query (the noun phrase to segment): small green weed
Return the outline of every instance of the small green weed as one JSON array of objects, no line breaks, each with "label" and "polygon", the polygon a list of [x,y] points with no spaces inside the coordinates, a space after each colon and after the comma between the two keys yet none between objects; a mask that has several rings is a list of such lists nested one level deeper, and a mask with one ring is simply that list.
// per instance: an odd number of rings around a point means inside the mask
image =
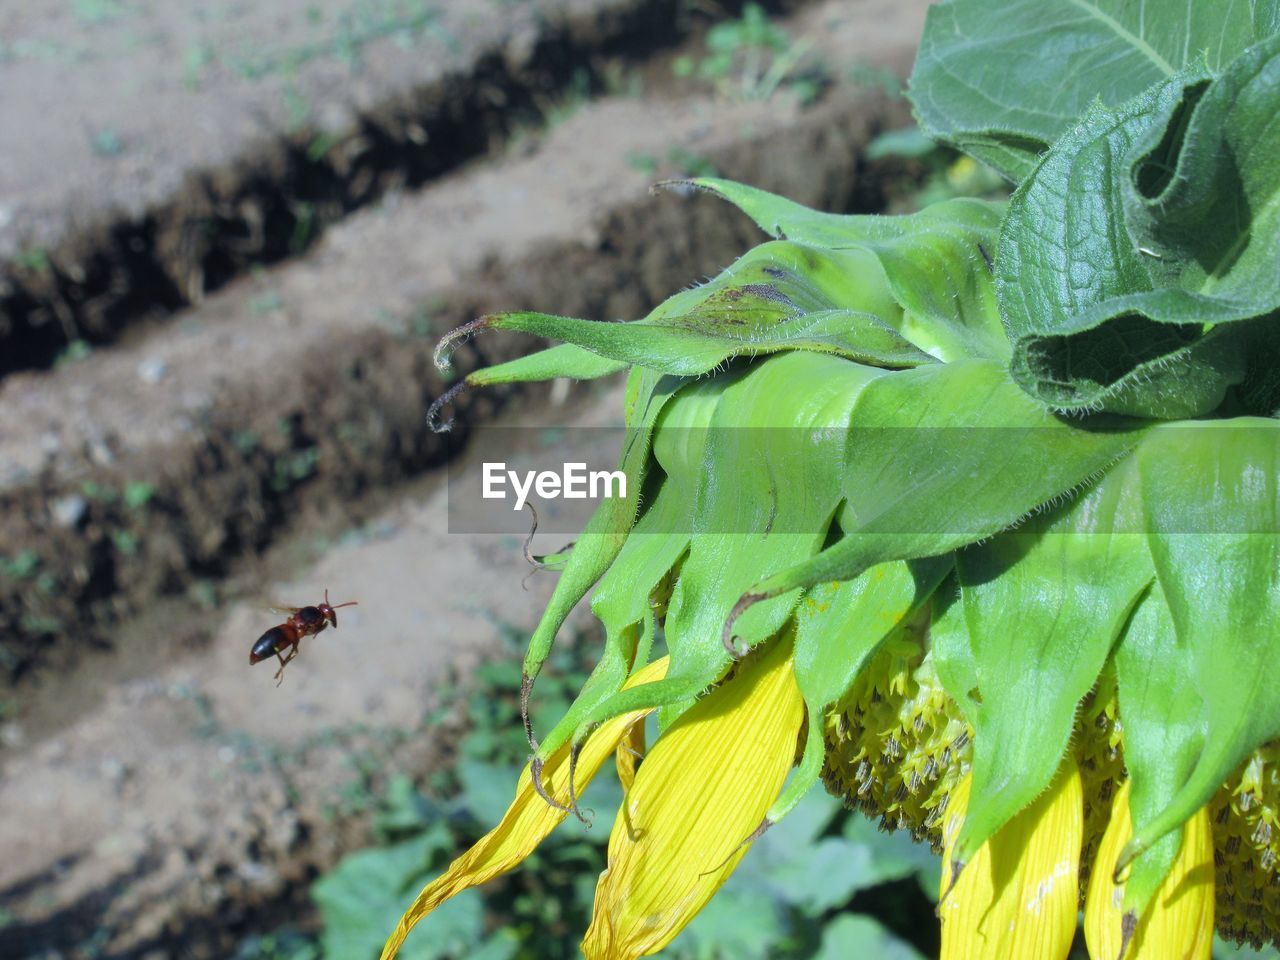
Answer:
[{"label": "small green weed", "polygon": [[116,0],[72,0],[72,8],[77,18],[82,22],[88,24],[101,24],[116,20],[124,16],[127,11],[123,4]]},{"label": "small green weed", "polygon": [[858,86],[880,91],[886,95],[894,98],[906,96],[903,82],[896,72],[888,68],[855,62],[848,69],[846,74],[850,82]]},{"label": "small green weed", "polygon": [[51,263],[47,251],[38,247],[22,249],[14,256],[14,263],[17,268],[33,273],[45,273],[51,270]]},{"label": "small green weed", "polygon": [[320,452],[318,447],[308,447],[301,450],[291,451],[276,458],[270,482],[271,488],[279,493],[290,489],[314,474],[319,457]]},{"label": "small green weed", "polygon": [[124,142],[117,132],[110,128],[102,128],[93,133],[91,137],[91,148],[95,155],[102,157],[113,157],[122,154],[126,148]]},{"label": "small green weed", "polygon": [[754,3],[747,3],[740,18],[719,23],[708,31],[705,41],[706,54],[699,60],[686,55],[673,60],[672,69],[677,77],[698,79],[710,83],[721,97],[736,100],[767,100],[785,86],[803,103],[813,102],[827,81],[826,69],[815,61],[802,70],[801,65],[808,55],[811,45],[803,41],[795,42],[782,28],[771,22],[762,7]]},{"label": "small green weed", "polygon": [[115,530],[110,533],[110,538],[117,551],[123,555],[129,557],[136,555],[139,548],[139,539],[133,532],[126,530]]},{"label": "small green weed", "polygon": [[103,503],[114,503],[119,494],[113,487],[90,480],[82,482],[80,489],[83,496],[92,501]]},{"label": "small green weed", "polygon": [[261,441],[256,431],[249,429],[242,429],[233,432],[230,437],[230,441],[233,447],[243,455],[247,456],[253,453],[259,446]]},{"label": "small green weed", "polygon": [[283,299],[274,289],[257,294],[248,301],[249,311],[254,314],[264,314],[273,312],[283,308]]},{"label": "small green weed", "polygon": [[144,481],[129,481],[125,485],[123,493],[123,500],[127,508],[135,510],[145,507],[153,498],[156,492],[155,486]]},{"label": "small green weed", "polygon": [[55,356],[53,364],[55,370],[87,359],[92,353],[92,346],[85,340],[77,339],[72,341]]},{"label": "small green weed", "polygon": [[237,56],[226,58],[226,65],[244,79],[255,80],[274,75],[294,76],[303,65],[319,59],[335,59],[354,70],[359,68],[365,47],[376,40],[389,39],[403,47],[412,47],[425,34],[436,30],[439,13],[430,0],[363,0],[342,11],[331,27],[325,24],[323,11],[311,8],[307,13],[308,23],[317,28],[324,27],[324,35],[314,40],[265,51],[249,48]]},{"label": "small green weed", "polygon": [[27,548],[12,556],[0,555],[0,575],[16,579],[25,579],[35,574],[41,565],[41,558],[35,550]]},{"label": "small green weed", "polygon": [[65,626],[61,618],[52,615],[29,613],[25,613],[19,619],[19,627],[27,634],[52,636],[61,633]]},{"label": "small green weed", "polygon": [[718,175],[715,166],[705,157],[681,146],[673,146],[667,152],[666,159],[669,164],[681,171],[682,175],[692,177],[713,177]]}]

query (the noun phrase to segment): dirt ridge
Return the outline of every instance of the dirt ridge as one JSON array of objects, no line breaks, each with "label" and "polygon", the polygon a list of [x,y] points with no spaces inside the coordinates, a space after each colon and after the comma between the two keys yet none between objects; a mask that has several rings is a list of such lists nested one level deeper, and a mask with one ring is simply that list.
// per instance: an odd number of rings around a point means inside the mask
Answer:
[{"label": "dirt ridge", "polygon": [[[0,389],[0,400],[21,428],[0,441],[0,539],[8,548],[0,574],[0,667],[11,681],[38,663],[63,666],[77,649],[96,643],[110,624],[160,596],[203,590],[226,570],[226,558],[259,551],[302,513],[344,509],[372,488],[386,488],[446,460],[445,441],[425,428],[424,411],[445,386],[430,360],[434,342],[445,330],[494,309],[538,309],[603,319],[633,318],[691,279],[716,272],[761,237],[754,225],[714,200],[647,196],[648,176],[632,173],[629,190],[616,190],[614,176],[597,176],[589,191],[566,185],[578,212],[571,222],[537,230],[526,249],[492,253],[493,238],[477,237],[472,249],[490,251],[447,266],[438,285],[424,277],[394,292],[391,313],[369,323],[370,303],[333,286],[331,261],[352,245],[379,244],[376,218],[357,221],[274,281],[281,294],[247,281],[179,321],[171,335],[98,355],[53,374],[10,377]],[[844,90],[817,107],[786,118],[787,137],[774,136],[784,121],[762,104],[737,112],[759,125],[751,138],[723,137],[700,148],[720,170],[819,206],[840,209],[850,204],[858,147],[887,121],[885,100]],[[454,357],[459,373],[527,351],[527,338],[494,335],[476,339]],[[414,227],[414,211],[430,209],[437,222],[477,222],[483,189],[472,189],[460,206],[419,207],[416,199],[394,217],[397,232],[383,248]],[[678,118],[681,107],[646,115],[623,103],[611,129],[646,119],[694,142],[699,124]],[[501,393],[481,393],[461,401],[461,421],[490,414]],[[539,155],[505,168],[516,183],[537,184]],[[369,286],[403,285],[394,265],[366,273]],[[421,248],[423,262],[444,258],[450,235]],[[501,220],[501,198],[489,201],[490,229]],[[253,303],[277,296],[265,314],[254,314]],[[591,111],[585,111],[581,136],[589,136]],[[203,367],[212,352],[221,355],[213,369]]]},{"label": "dirt ridge", "polygon": [[[550,0],[453,29],[460,52],[438,67],[425,55],[423,64],[393,72],[364,103],[336,101],[328,77],[299,72],[298,88],[326,90],[325,116],[300,123],[266,104],[263,127],[230,134],[238,142],[209,161],[190,157],[136,186],[112,174],[88,202],[71,202],[71,188],[56,190],[48,201],[0,218],[0,374],[51,364],[71,342],[111,343],[139,321],[168,316],[245,273],[305,252],[330,225],[400,188],[414,188],[495,149],[518,126],[544,114],[572,86],[579,95],[599,91],[606,85],[598,67],[608,57],[640,58],[681,40],[690,25],[676,0]],[[20,181],[0,194],[40,193]],[[723,6],[730,14],[742,5],[731,1]]]},{"label": "dirt ridge", "polygon": [[[607,320],[636,317],[654,302],[725,265],[762,235],[733,209],[707,196],[648,195],[652,180],[689,173],[689,160],[828,210],[877,209],[883,180],[860,157],[871,136],[906,119],[905,106],[837,78],[811,108],[784,97],[739,104],[701,95],[672,100],[609,97],[587,105],[520,151],[444,175],[413,194],[397,191],[330,228],[305,256],[236,281],[157,328],[47,373],[20,372],[0,382],[7,427],[0,439],[0,635],[10,654],[6,699],[20,710],[0,725],[0,954],[114,958],[229,957],[244,934],[305,916],[308,882],[368,836],[366,812],[340,806],[348,787],[377,791],[377,771],[396,770],[418,781],[440,760],[424,711],[452,677],[499,648],[499,628],[527,635],[555,581],[544,575],[518,587],[528,570],[518,538],[451,536],[441,484],[427,471],[449,453],[425,428],[426,405],[443,387],[429,356],[443,329],[492,309],[539,309]],[[333,541],[285,585],[258,569],[243,594],[295,603],[338,585],[361,605],[344,611],[341,629],[308,646],[278,691],[267,668],[246,666],[247,647],[270,619],[223,594],[231,553],[253,569],[255,551],[281,549],[335,519],[360,535]],[[787,27],[837,56],[905,70],[924,7],[891,0],[861,0],[804,9]],[[619,403],[615,384],[573,393],[560,415],[569,424],[614,423]],[[458,356],[459,368],[528,351],[528,338],[480,338]],[[501,395],[478,393],[464,404],[462,421],[475,425],[496,412]],[[98,638],[117,644],[107,656],[91,649]],[[475,451],[464,452],[460,469],[475,469]]]}]

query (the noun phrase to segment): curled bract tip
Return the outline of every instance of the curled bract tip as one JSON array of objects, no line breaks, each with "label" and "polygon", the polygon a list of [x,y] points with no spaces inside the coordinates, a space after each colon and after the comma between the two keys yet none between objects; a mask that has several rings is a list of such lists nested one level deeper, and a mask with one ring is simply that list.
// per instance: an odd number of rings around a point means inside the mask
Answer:
[{"label": "curled bract tip", "polygon": [[531,554],[531,546],[538,527],[539,519],[536,509],[531,502],[526,501],[525,505],[528,509],[531,515],[531,528],[523,546],[523,552],[526,562],[531,566],[535,568],[542,568],[544,565]]},{"label": "curled bract tip", "polygon": [[727,652],[736,660],[745,656],[747,651],[741,651],[735,646],[733,628],[738,618],[756,603],[768,598],[767,594],[755,593],[743,594],[729,613],[722,630],[722,643]]},{"label": "curled bract tip", "polygon": [[756,828],[736,846],[725,858],[712,868],[699,874],[700,877],[710,876],[720,871],[742,850],[761,838],[776,824],[766,816]]},{"label": "curled bract tip", "polygon": [[941,895],[935,908],[935,914],[940,920],[943,916],[942,910],[947,900],[955,889],[967,862],[957,859],[952,859],[950,863],[950,881],[946,889]]},{"label": "curled bract tip", "polygon": [[452,403],[457,397],[467,389],[468,385],[465,380],[461,380],[452,386],[433,401],[428,411],[427,422],[430,429],[435,433],[447,433],[452,429],[454,422],[453,417],[442,423],[439,418],[441,410],[448,404]]},{"label": "curled bract tip", "polygon": [[689,191],[706,189],[690,178],[671,178],[653,183],[649,189],[650,195],[656,195],[661,192],[666,191],[682,190]]},{"label": "curled bract tip", "polygon": [[1113,884],[1122,885],[1127,881],[1134,861],[1145,852],[1148,846],[1135,838],[1124,847],[1118,857],[1112,877]]},{"label": "curled bract tip", "polygon": [[492,324],[494,318],[490,315],[486,315],[459,326],[450,331],[439,341],[433,353],[433,361],[439,370],[446,371],[452,368],[452,355],[458,345],[473,335],[476,331]]},{"label": "curled bract tip", "polygon": [[566,813],[575,812],[570,806],[560,803],[547,793],[542,782],[542,770],[545,762],[536,756],[531,759],[530,764],[531,783],[538,796],[544,800],[547,804],[555,809]]},{"label": "curled bract tip", "polygon": [[1124,960],[1127,954],[1130,945],[1136,933],[1139,919],[1136,911],[1130,910],[1125,912],[1121,920],[1121,943],[1116,960]]},{"label": "curled bract tip", "polygon": [[594,811],[589,809],[585,813],[579,804],[575,781],[577,765],[582,744],[575,742],[571,744],[569,758],[569,780],[568,784],[569,800],[569,807],[576,818],[588,828],[593,825]]}]

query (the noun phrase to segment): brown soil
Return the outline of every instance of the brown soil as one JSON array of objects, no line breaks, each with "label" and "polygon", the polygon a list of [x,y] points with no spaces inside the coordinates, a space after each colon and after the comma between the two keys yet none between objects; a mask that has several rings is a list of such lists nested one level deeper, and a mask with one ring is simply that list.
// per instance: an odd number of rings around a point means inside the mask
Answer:
[{"label": "brown soil", "polygon": [[[349,801],[393,768],[419,776],[438,760],[449,731],[423,728],[424,714],[449,676],[493,650],[503,622],[529,629],[551,584],[545,575],[518,589],[526,570],[518,538],[448,535],[441,479],[422,475],[450,453],[424,426],[424,411],[443,386],[429,359],[434,341],[445,329],[492,309],[531,308],[608,319],[636,317],[671,291],[718,269],[760,237],[733,209],[704,197],[648,196],[648,183],[700,164],[827,209],[871,208],[883,198],[858,153],[876,131],[906,119],[902,104],[848,83],[841,67],[818,102],[805,108],[784,92],[765,102],[729,102],[698,88],[599,98],[489,160],[456,170],[413,192],[396,189],[328,229],[305,257],[232,282],[200,304],[55,371],[16,373],[0,383],[6,422],[0,445],[0,653],[7,657],[9,720],[0,726],[0,917],[0,956],[226,956],[237,937],[304,908],[306,881],[364,838],[367,808]],[[786,26],[832,64],[867,63],[907,68],[924,5],[865,0],[803,9]],[[308,644],[278,691],[267,667],[246,668],[247,648],[273,615],[229,599],[313,601],[328,587],[361,605],[342,612],[342,627]],[[609,384],[573,391],[565,404],[523,418],[609,423],[620,405]],[[477,340],[455,358],[462,369],[528,350],[528,339],[496,336]],[[499,415],[500,396],[479,395],[463,407],[463,425]]]},{"label": "brown soil", "polygon": [[23,134],[9,139],[0,171],[0,372],[48,364],[69,342],[106,343],[139,319],[164,317],[247,270],[303,251],[329,224],[396,189],[413,188],[489,150],[515,127],[547,114],[571,87],[580,94],[603,85],[602,66],[619,56],[626,61],[679,38],[694,22],[670,0],[298,0],[251,4],[223,0],[204,3],[158,3],[147,0],[81,0],[77,3],[10,6],[0,16],[0,127]]},{"label": "brown soil", "polygon": [[[327,586],[360,605],[340,612],[340,628],[308,642],[276,688],[273,662],[247,669],[247,649],[278,616],[251,603],[235,606],[208,642],[103,689],[100,676],[72,675],[49,691],[63,705],[88,695],[92,706],[76,722],[41,729],[35,743],[8,756],[0,789],[0,902],[21,922],[0,931],[0,956],[26,956],[55,945],[75,958],[94,943],[112,956],[169,956],[167,945],[181,944],[183,957],[223,957],[267,904],[276,923],[300,912],[308,882],[364,837],[373,797],[391,770],[422,774],[447,753],[457,723],[427,727],[424,720],[450,679],[499,647],[503,630],[529,631],[554,584],[549,574],[531,577],[524,592],[518,586],[529,572],[518,536],[450,536],[444,485],[433,479],[413,491],[298,577],[265,595],[296,604],[317,601]],[[167,645],[164,623],[133,624],[130,641]],[[592,392],[598,421],[621,408],[616,388]],[[583,422],[577,406],[544,413],[527,423]],[[602,451],[574,449],[565,453],[593,457]],[[512,686],[518,686],[518,664],[512,662]]]},{"label": "brown soil", "polygon": [[[442,178],[417,193],[400,193],[332,228],[308,257],[231,286],[145,336],[44,374],[19,373],[0,381],[0,403],[10,420],[0,438],[0,536],[9,562],[0,568],[0,666],[13,678],[41,663],[62,669],[68,654],[102,643],[109,625],[161,596],[186,595],[208,604],[231,559],[259,551],[301,515],[339,510],[359,522],[363,497],[445,460],[442,440],[422,428],[423,412],[442,387],[429,355],[441,332],[490,310],[530,308],[607,319],[636,317],[674,289],[720,268],[760,236],[745,219],[713,199],[647,195],[654,178],[685,173],[691,155],[729,175],[832,210],[880,199],[859,178],[858,150],[879,128],[903,120],[902,107],[842,83],[807,110],[783,96],[766,102],[718,103],[704,96],[648,99],[608,98],[584,106],[522,152]],[[521,338],[495,337],[475,341],[456,358],[461,371],[529,348]],[[885,46],[876,36],[826,29],[823,43],[865,43],[901,64],[906,46]],[[661,161],[636,170],[635,157],[656,157]],[[494,397],[472,399],[482,414]]]}]

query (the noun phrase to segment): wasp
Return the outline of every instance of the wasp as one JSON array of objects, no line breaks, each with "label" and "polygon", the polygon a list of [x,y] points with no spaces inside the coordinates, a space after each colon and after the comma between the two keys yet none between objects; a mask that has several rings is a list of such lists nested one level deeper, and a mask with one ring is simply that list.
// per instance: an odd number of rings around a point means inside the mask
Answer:
[{"label": "wasp", "polygon": [[[280,666],[273,678],[277,680],[277,687],[281,683],[284,669],[298,654],[300,641],[304,637],[317,635],[329,626],[337,627],[336,609],[359,604],[355,601],[332,605],[326,588],[324,601],[317,605],[275,608],[288,614],[288,620],[264,632],[252,646],[249,659],[250,666],[275,655],[280,660]],[[283,655],[288,650],[288,656]]]}]

